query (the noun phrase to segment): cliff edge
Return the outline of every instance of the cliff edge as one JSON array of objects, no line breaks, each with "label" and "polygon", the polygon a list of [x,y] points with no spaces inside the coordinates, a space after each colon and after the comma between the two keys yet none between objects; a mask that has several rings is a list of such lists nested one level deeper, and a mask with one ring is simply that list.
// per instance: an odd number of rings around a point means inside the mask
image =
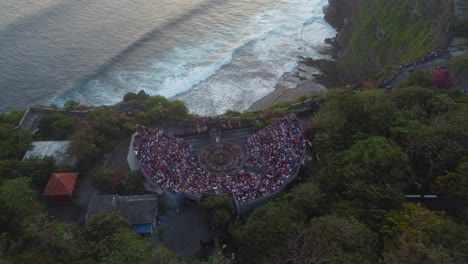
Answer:
[{"label": "cliff edge", "polygon": [[329,0],[329,5],[324,8],[325,18],[329,24],[336,28],[338,33],[336,40],[342,48],[336,61],[337,65],[338,78],[345,84],[362,82],[373,76],[390,72],[403,63],[410,62],[427,54],[431,51],[442,47],[447,43],[448,37],[446,33],[447,19],[453,12],[453,2],[445,0]]}]

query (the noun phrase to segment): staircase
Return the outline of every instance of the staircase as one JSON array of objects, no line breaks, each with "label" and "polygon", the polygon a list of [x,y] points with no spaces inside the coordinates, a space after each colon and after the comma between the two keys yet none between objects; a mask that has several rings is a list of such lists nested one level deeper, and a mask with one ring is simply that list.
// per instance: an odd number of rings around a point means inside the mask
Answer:
[{"label": "staircase", "polygon": [[236,219],[237,215],[237,207],[233,196],[231,194],[229,201],[229,205],[231,209],[231,217],[232,219]]}]

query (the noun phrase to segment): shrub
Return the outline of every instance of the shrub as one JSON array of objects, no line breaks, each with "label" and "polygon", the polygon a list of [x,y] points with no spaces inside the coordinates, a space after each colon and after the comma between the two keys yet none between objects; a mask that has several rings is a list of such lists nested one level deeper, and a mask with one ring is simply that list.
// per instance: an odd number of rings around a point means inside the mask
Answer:
[{"label": "shrub", "polygon": [[114,174],[113,172],[109,170],[105,170],[98,168],[94,168],[90,173],[91,178],[97,187],[108,190],[111,186]]},{"label": "shrub", "polygon": [[137,99],[137,94],[133,92],[129,92],[125,94],[123,98],[123,102],[127,102],[132,100]]},{"label": "shrub", "polygon": [[253,131],[255,132],[259,131],[265,127],[265,124],[262,122],[256,122],[252,127]]},{"label": "shrub", "polygon": [[438,88],[443,89],[447,89],[451,87],[455,84],[455,80],[448,70],[445,70],[442,69],[438,70],[431,72],[432,77],[434,78],[434,85]]}]

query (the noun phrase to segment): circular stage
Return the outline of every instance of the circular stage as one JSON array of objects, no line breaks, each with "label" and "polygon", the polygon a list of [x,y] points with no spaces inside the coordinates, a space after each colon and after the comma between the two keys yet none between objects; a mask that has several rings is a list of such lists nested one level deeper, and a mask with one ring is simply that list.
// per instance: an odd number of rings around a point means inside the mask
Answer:
[{"label": "circular stage", "polygon": [[202,149],[200,153],[199,158],[200,164],[210,171],[216,173],[226,173],[234,171],[238,169],[243,165],[244,157],[243,152],[236,144],[230,143],[224,142],[226,143],[214,143],[207,146]]}]

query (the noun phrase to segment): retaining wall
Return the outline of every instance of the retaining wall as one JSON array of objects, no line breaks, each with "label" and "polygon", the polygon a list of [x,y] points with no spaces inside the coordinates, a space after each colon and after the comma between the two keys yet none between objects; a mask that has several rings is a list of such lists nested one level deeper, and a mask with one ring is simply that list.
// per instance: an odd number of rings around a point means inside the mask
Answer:
[{"label": "retaining wall", "polygon": [[[234,198],[238,216],[242,217],[246,216],[255,209],[277,198],[282,195],[291,182],[297,178],[299,172],[304,160],[305,154],[305,150],[300,160],[299,165],[294,173],[289,177],[281,187],[274,192],[257,199],[244,203],[240,203]],[[160,188],[163,190],[162,197],[167,207],[172,208],[179,208],[183,207],[186,198],[200,203],[203,198],[211,196],[222,195],[232,195],[230,194],[219,194],[203,192],[198,196],[183,192],[175,194],[161,187],[157,184],[150,180],[148,176],[144,170],[140,169],[140,170],[146,181],[149,185],[156,188]],[[130,162],[135,160],[139,167],[141,168],[141,165],[135,154],[133,149],[134,135],[132,135],[128,153],[127,160],[131,168]]]}]

